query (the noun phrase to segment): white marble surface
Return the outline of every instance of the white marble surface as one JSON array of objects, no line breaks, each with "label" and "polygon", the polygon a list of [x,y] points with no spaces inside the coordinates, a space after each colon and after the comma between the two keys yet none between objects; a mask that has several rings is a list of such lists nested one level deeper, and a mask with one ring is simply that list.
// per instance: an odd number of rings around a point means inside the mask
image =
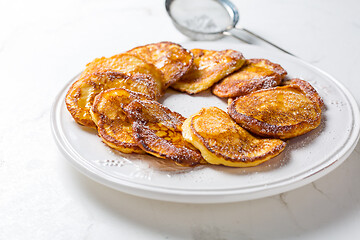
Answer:
[{"label": "white marble surface", "polygon": [[[0,0],[0,56],[1,82],[0,107],[2,115],[0,129],[0,239],[214,239],[307,239],[360,239],[360,144],[341,166],[329,174],[313,183],[292,191],[263,199],[236,203],[205,205],[171,203],[134,197],[108,188],[96,183],[77,172],[60,153],[52,137],[49,121],[51,105],[58,91],[92,59],[99,56],[109,56],[140,44],[168,40],[181,43],[189,40],[173,27],[164,9],[164,1],[77,0],[49,1]],[[279,0],[239,1],[234,1],[241,11],[241,23],[245,26],[331,74],[346,86],[360,104],[360,84],[358,71],[360,66],[360,19],[359,14],[360,2],[353,0],[340,1],[310,0],[291,1]]]}]

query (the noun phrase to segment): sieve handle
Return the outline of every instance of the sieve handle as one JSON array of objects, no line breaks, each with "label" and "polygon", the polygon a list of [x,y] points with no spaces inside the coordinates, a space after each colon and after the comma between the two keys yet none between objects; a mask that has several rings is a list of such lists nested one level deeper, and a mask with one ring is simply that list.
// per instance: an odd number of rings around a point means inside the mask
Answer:
[{"label": "sieve handle", "polygon": [[259,39],[276,48],[284,52],[285,53],[286,53],[295,57],[297,57],[297,56],[276,45],[273,43],[254,33],[253,32],[248,30],[244,28],[242,28],[240,29],[247,33],[258,39]]},{"label": "sieve handle", "polygon": [[223,35],[230,36],[231,36],[247,44],[253,44],[247,40],[244,40],[246,39],[238,34],[234,34],[234,31],[225,31],[224,30]]}]

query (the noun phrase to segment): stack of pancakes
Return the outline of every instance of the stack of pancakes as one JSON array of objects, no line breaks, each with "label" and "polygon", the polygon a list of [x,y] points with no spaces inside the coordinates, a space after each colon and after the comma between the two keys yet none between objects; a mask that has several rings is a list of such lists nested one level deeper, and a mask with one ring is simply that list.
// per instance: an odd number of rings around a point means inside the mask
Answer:
[{"label": "stack of pancakes", "polygon": [[[236,167],[246,167],[255,166],[272,158],[281,153],[286,145],[285,140],[304,134],[319,126],[321,119],[321,109],[324,104],[317,92],[307,81],[299,79],[286,79],[287,72],[279,65],[264,59],[245,59],[241,52],[229,49],[221,51],[198,49],[188,50],[177,44],[169,42],[161,42],[134,48],[128,51],[108,58],[102,57],[90,62],[80,76],[71,86],[67,93],[65,101],[68,109],[75,121],[82,125],[96,129],[103,142],[112,148],[125,153],[145,153],[170,160],[181,166],[195,166],[201,164],[212,164]],[[188,94],[196,94],[210,88],[214,95],[223,98],[228,98],[228,114],[216,107],[204,108],[186,119],[182,115],[171,110],[157,101],[169,87]]]}]

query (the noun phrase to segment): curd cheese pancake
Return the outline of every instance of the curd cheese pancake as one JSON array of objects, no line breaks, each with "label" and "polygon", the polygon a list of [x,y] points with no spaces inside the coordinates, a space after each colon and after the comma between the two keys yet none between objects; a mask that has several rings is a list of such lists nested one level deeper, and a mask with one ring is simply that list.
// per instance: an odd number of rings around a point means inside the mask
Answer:
[{"label": "curd cheese pancake", "polygon": [[247,167],[256,166],[276,156],[284,150],[286,143],[278,139],[260,139],[253,136],[234,122],[226,112],[216,107],[202,108],[199,112],[186,119],[182,127],[183,131],[183,137],[201,151],[202,156],[208,163],[216,165],[222,165],[234,167]]},{"label": "curd cheese pancake", "polygon": [[174,83],[171,87],[182,92],[185,92],[189,94],[195,94],[199,92],[203,91],[209,88],[214,84],[226,76],[237,70],[244,64],[245,60],[243,56],[240,52],[233,50],[227,50],[219,51],[211,50],[195,49],[190,50],[194,56],[194,61],[192,66],[188,72],[178,81]]},{"label": "curd cheese pancake", "polygon": [[168,87],[172,84],[180,79],[189,69],[193,62],[193,57],[192,53],[182,47],[181,45],[170,42],[160,42],[138,47],[128,51],[129,54],[135,55],[141,58],[147,62],[151,63],[160,70],[163,74],[163,81],[164,89]]},{"label": "curd cheese pancake", "polygon": [[[292,84],[258,91],[237,98],[231,102],[228,108],[229,115],[242,127],[258,135],[262,136],[286,139],[298,136],[306,133],[318,127],[321,121],[321,108],[316,99],[320,99],[316,92],[306,93],[296,84]],[[310,94],[314,97],[309,98]]]},{"label": "curd cheese pancake", "polygon": [[103,58],[97,59],[90,63],[75,83],[73,83],[67,93],[65,101],[68,109],[75,121],[82,125],[95,128],[95,126],[90,115],[90,110],[95,96],[102,91],[108,89],[122,87],[137,92],[142,93],[148,96],[152,99],[157,99],[163,94],[162,83],[162,75],[154,66],[135,56],[127,54],[122,54],[109,58]]},{"label": "curd cheese pancake", "polygon": [[152,64],[145,61],[139,57],[134,55],[125,53],[121,53],[110,57],[105,57],[97,58],[91,62],[87,64],[85,69],[82,73],[80,77],[81,78],[87,75],[92,73],[97,72],[111,71],[124,73],[128,75],[138,74],[142,74],[149,75],[153,77],[155,81],[161,84],[163,80],[163,76],[161,72]]},{"label": "curd cheese pancake", "polygon": [[126,106],[135,99],[149,99],[146,95],[119,88],[114,88],[102,92],[96,96],[92,107],[90,111],[93,120],[97,127],[98,133],[104,143],[113,148],[124,153],[144,153],[137,145],[133,138],[132,126],[123,109]]},{"label": "curd cheese pancake", "polygon": [[189,143],[183,139],[181,127],[185,118],[178,113],[172,111],[166,107],[155,101],[135,100],[128,105],[124,109],[128,117],[132,122],[133,136],[139,147],[143,149],[146,152],[160,158],[170,159],[180,166],[194,166],[203,162],[200,152]]},{"label": "curd cheese pancake", "polygon": [[257,90],[264,89],[272,87],[278,86],[287,74],[287,72],[278,64],[273,63],[268,60],[264,59],[247,59],[244,65],[237,71],[226,77],[218,83],[213,86],[212,90],[213,94],[219,97],[231,97],[231,98],[244,95]]}]

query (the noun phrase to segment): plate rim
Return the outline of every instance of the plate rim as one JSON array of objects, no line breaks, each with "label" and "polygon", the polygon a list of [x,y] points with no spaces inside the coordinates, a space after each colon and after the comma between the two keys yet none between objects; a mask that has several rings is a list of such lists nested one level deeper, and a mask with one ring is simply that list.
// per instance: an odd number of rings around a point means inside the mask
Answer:
[{"label": "plate rim", "polygon": [[[139,183],[113,176],[87,162],[73,149],[70,144],[62,139],[59,127],[57,123],[59,116],[58,112],[64,104],[64,97],[70,84],[80,75],[77,75],[70,80],[66,84],[56,96],[51,109],[50,120],[52,133],[58,147],[62,153],[76,169],[90,178],[98,182],[114,189],[134,195],[148,198],[175,202],[192,203],[219,203],[241,201],[261,198],[292,190],[305,185],[320,178],[333,170],[348,158],[354,149],[360,137],[360,114],[358,106],[355,99],[345,86],[328,73],[309,63],[301,59],[257,46],[245,46],[249,48],[254,48],[285,56],[293,60],[299,61],[307,67],[320,73],[325,76],[341,90],[349,104],[353,118],[352,129],[343,148],[329,157],[327,161],[323,161],[312,169],[299,173],[295,177],[291,177],[268,184],[263,184],[247,188],[215,189],[178,189]],[[195,42],[199,45],[203,42]]]}]

